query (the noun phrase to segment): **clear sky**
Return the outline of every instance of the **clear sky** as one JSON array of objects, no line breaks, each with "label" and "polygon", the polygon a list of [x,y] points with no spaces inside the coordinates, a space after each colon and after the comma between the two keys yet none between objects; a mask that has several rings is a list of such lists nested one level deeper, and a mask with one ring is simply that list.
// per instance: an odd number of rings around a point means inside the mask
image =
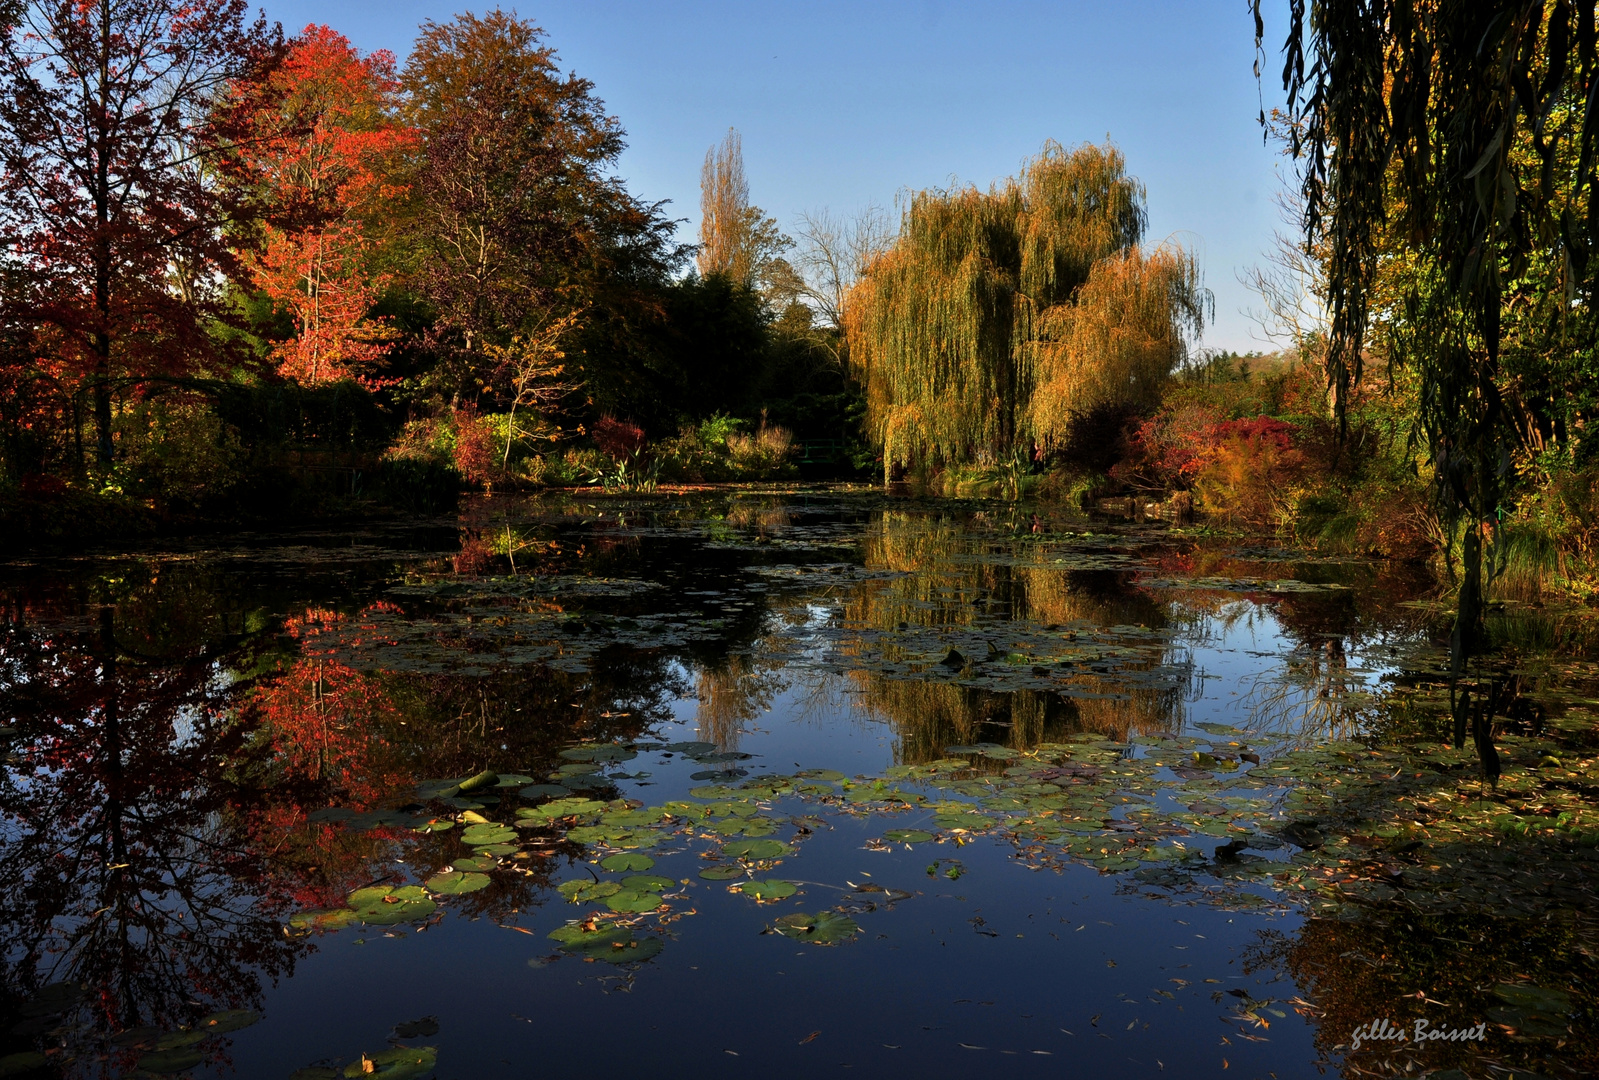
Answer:
[{"label": "clear sky", "polygon": [[[1242,310],[1252,303],[1235,272],[1259,260],[1279,222],[1274,202],[1280,159],[1261,139],[1251,17],[1245,0],[1141,0],[957,3],[938,0],[771,3],[760,0],[543,0],[514,8],[546,29],[564,67],[589,79],[629,134],[620,170],[637,196],[668,200],[688,240],[697,226],[699,172],[706,150],[732,126],[741,131],[752,200],[790,230],[799,211],[824,207],[846,212],[871,201],[892,209],[896,193],[959,181],[985,186],[1016,171],[1049,138],[1068,145],[1111,137],[1148,190],[1150,240],[1177,239],[1197,252],[1216,301],[1216,319],[1203,344],[1218,348],[1268,348]],[[264,0],[266,13],[293,32],[309,22],[326,22],[364,50],[388,48],[403,62],[420,22],[492,6],[465,0]],[[1278,102],[1276,49],[1267,56],[1266,106]]]}]

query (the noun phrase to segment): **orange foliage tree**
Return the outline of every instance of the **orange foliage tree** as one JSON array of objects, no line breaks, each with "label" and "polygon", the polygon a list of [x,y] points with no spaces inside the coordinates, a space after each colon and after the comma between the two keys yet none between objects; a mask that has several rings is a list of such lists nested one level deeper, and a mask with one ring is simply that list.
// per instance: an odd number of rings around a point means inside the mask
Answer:
[{"label": "orange foliage tree", "polygon": [[414,132],[394,118],[398,87],[392,54],[381,50],[362,57],[345,37],[324,26],[311,25],[293,42],[283,63],[259,79],[235,84],[227,109],[236,132],[234,178],[251,190],[262,206],[265,233],[247,262],[254,284],[293,316],[296,335],[275,348],[281,374],[309,384],[367,376],[390,348],[381,322],[370,315],[390,276],[375,269],[377,246],[375,214],[405,196],[404,188],[390,180],[396,160],[415,143]]}]

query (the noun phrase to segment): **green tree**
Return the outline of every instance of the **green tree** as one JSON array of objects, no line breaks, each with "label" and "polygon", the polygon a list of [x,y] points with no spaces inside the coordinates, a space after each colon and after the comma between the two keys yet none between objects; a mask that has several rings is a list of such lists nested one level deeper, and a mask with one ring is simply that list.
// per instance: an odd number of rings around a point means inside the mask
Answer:
[{"label": "green tree", "polygon": [[[611,171],[624,145],[622,127],[594,94],[592,82],[561,71],[540,27],[497,9],[485,15],[463,14],[446,23],[425,22],[402,76],[406,118],[419,134],[420,149],[412,168],[405,284],[431,308],[433,320],[424,342],[434,361],[419,380],[424,392],[446,400],[508,400],[512,371],[501,359],[512,340],[579,308],[593,310],[598,302],[638,305],[637,288],[659,284],[676,257],[659,205],[637,201]],[[575,375],[588,376],[583,355],[571,354]],[[605,312],[590,312],[596,326],[613,328]]]}]

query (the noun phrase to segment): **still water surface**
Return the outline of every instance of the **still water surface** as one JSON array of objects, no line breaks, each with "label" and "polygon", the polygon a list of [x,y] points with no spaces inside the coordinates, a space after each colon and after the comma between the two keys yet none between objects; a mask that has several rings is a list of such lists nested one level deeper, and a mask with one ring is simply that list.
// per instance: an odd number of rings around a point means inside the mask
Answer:
[{"label": "still water surface", "polygon": [[[1445,628],[1416,570],[1173,534],[1160,523],[1029,517],[1004,506],[820,491],[687,497],[479,500],[448,521],[288,536],[261,535],[129,555],[31,559],[0,570],[0,681],[8,756],[0,801],[0,919],[5,947],[0,1073],[103,1075],[468,1077],[804,1074],[1297,1077],[1345,1063],[1349,1018],[1377,1019],[1403,981],[1344,987],[1341,956],[1397,928],[1380,906],[1404,894],[1402,878],[1368,872],[1330,899],[1315,877],[1345,845],[1425,826],[1397,800],[1340,833],[1315,801],[1327,745],[1358,757],[1395,688],[1424,686]],[[1500,1004],[1484,988],[1525,975],[1514,958],[1493,969],[1461,1017]],[[1555,893],[1529,919],[1577,904]],[[1428,964],[1448,968],[1433,927]],[[1568,987],[1592,965],[1561,968]]]}]

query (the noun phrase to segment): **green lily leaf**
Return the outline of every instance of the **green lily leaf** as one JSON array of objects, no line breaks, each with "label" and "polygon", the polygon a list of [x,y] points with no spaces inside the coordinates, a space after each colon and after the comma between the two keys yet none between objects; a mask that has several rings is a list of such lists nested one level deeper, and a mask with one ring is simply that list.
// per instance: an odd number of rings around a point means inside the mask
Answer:
[{"label": "green lily leaf", "polygon": [[851,938],[860,932],[860,926],[848,917],[828,910],[813,915],[801,913],[784,916],[777,920],[774,929],[783,936],[818,945],[832,945]]},{"label": "green lily leaf", "polygon": [[740,888],[744,895],[749,896],[759,901],[773,901],[786,898],[795,894],[798,887],[791,882],[780,880],[769,880],[765,881],[747,881]]},{"label": "green lily leaf", "polygon": [[455,870],[437,874],[427,879],[426,886],[432,892],[447,895],[457,895],[477,891],[487,887],[492,881],[488,874]]},{"label": "green lily leaf", "polygon": [[726,857],[753,860],[768,860],[777,858],[788,853],[789,848],[781,842],[768,839],[746,839],[725,844],[721,850]]},{"label": "green lily leaf", "polygon": [[601,861],[600,866],[607,871],[616,872],[643,871],[651,869],[655,865],[653,859],[645,855],[634,853],[622,853],[610,856]]}]

